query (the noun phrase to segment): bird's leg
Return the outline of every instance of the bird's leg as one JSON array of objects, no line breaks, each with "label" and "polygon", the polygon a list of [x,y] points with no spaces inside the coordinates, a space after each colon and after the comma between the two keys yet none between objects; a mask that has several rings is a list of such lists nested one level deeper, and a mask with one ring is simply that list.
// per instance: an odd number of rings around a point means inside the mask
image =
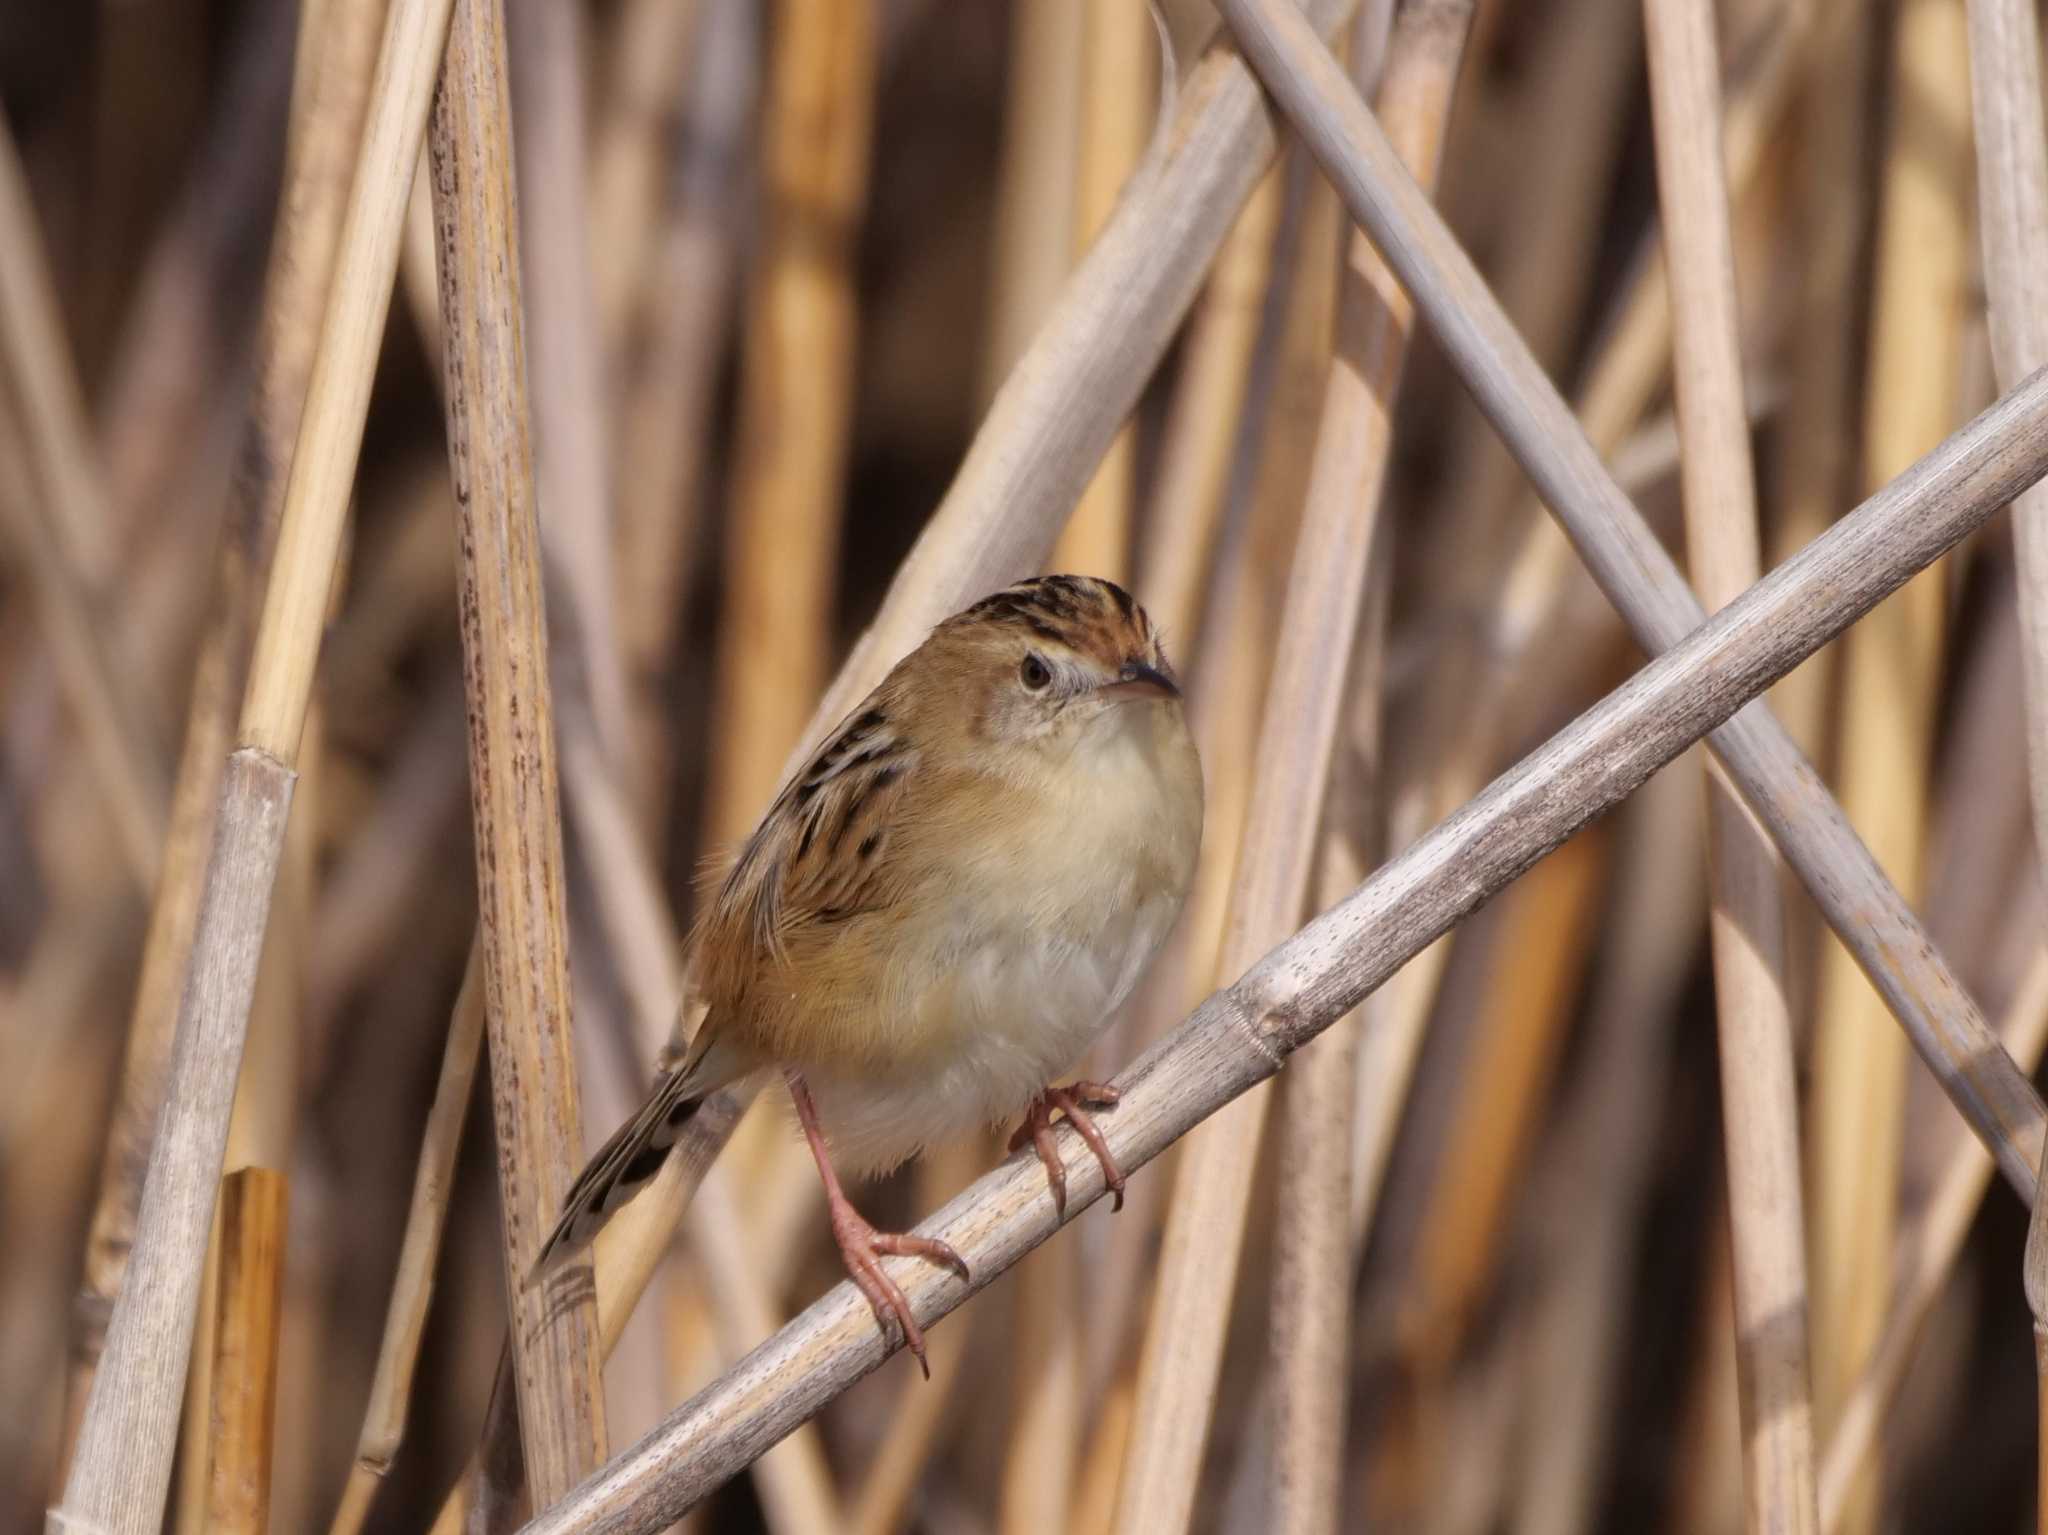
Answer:
[{"label": "bird's leg", "polygon": [[850,1278],[867,1298],[886,1339],[892,1317],[928,1380],[930,1374],[923,1335],[904,1293],[878,1262],[881,1255],[916,1256],[949,1268],[963,1280],[970,1278],[967,1264],[950,1245],[940,1240],[903,1234],[878,1232],[851,1204],[830,1161],[814,1102],[801,1073],[791,1070],[784,1073],[803,1129],[827,1195],[832,1229]]},{"label": "bird's leg", "polygon": [[1082,1137],[1100,1163],[1106,1185],[1113,1195],[1113,1210],[1122,1210],[1126,1179],[1087,1109],[1113,1106],[1120,1100],[1120,1090],[1109,1084],[1083,1080],[1064,1086],[1049,1086],[1030,1104],[1024,1121],[1010,1139],[1009,1148],[1013,1153],[1028,1141],[1033,1144],[1046,1171],[1057,1210],[1064,1217],[1066,1204],[1066,1172],[1052,1133],[1052,1112],[1057,1109]]}]

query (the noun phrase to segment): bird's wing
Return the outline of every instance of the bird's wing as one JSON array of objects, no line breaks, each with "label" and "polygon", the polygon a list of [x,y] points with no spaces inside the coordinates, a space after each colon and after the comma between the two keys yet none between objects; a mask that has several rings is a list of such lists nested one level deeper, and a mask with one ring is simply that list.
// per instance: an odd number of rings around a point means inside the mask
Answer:
[{"label": "bird's wing", "polygon": [[776,951],[789,931],[808,924],[838,922],[888,904],[897,893],[888,856],[892,830],[899,822],[905,796],[915,782],[919,753],[893,721],[887,702],[879,692],[839,726],[778,797],[742,851],[710,911],[698,953],[707,966],[749,952],[754,956]]}]

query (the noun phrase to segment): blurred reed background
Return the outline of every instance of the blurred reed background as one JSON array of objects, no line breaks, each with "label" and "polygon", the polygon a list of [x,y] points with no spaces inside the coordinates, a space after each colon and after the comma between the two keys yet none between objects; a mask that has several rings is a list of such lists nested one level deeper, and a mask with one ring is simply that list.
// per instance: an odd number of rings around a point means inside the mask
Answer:
[{"label": "blurred reed background", "polygon": [[[1630,1531],[1901,1530],[2028,1528],[2037,1459],[2020,1207],[1871,990],[1726,797],[1711,826],[1694,752],[1527,874],[1261,1088],[932,1333],[933,1381],[892,1360],[684,1520],[699,1532]],[[593,1146],[632,1109],[668,1037],[698,874],[745,833],[1067,279],[1205,90],[1218,17],[1204,0],[1165,4],[1170,61],[1140,0],[504,0],[582,1135]],[[380,34],[397,0],[160,0],[0,7],[0,1528],[29,1529],[53,1501],[128,1249],[213,812],[329,283]],[[1366,0],[1337,36],[1387,128],[1610,463],[1715,606],[1901,470],[1994,396],[1964,0]],[[251,1020],[208,1270],[169,1529],[451,1529],[461,1514],[508,1319],[480,980],[465,988],[478,909],[444,384],[435,209],[420,175],[405,222]],[[1105,1075],[1635,668],[1641,657],[1426,334],[1306,155],[1284,131],[1138,402],[1082,492],[1050,563],[1125,580],[1162,624],[1187,682],[1210,788],[1203,871],[1181,928],[1091,1066]],[[2022,720],[2025,660],[2010,519],[1999,519],[1774,690],[1773,702],[2027,1071],[2048,1041],[2048,990]],[[813,1170],[778,1108],[745,1120],[629,1322],[600,1296],[609,1444],[620,1449],[839,1278]],[[916,1221],[1000,1157],[995,1141],[948,1150],[858,1195],[879,1223]],[[1740,1248],[1787,1287],[1737,1366],[1730,1206]],[[1766,1010],[1716,1030],[1716,973]],[[1753,1389],[1747,1510],[1739,1377]]]}]

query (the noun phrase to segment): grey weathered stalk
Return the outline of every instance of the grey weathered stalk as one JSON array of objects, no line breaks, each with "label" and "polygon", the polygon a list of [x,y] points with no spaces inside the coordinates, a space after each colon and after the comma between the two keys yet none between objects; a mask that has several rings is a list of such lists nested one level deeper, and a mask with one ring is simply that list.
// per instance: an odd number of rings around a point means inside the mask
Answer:
[{"label": "grey weathered stalk", "polygon": [[[1684,638],[1375,875],[1208,1001],[1124,1075],[1121,1104],[1102,1121],[1112,1152],[1127,1170],[1149,1161],[1208,1115],[1279,1070],[1287,1055],[1320,1033],[1428,944],[1697,739],[1719,725],[2048,471],[2048,369],[1983,413],[1808,547]],[[842,1283],[525,1530],[528,1535],[649,1535],[674,1519],[885,1359],[888,1351],[859,1292]],[[1034,1158],[1015,1157],[974,1184],[918,1229],[953,1243],[973,1269],[969,1285],[913,1262],[893,1268],[922,1324],[934,1323],[1052,1234],[1060,1223]],[[1104,1192],[1099,1167],[1086,1155],[1068,1166],[1070,1220]]]},{"label": "grey weathered stalk", "polygon": [[[1404,169],[1385,135],[1319,38],[1283,0],[1222,0],[1222,9],[1259,73],[1406,286],[1475,397],[1517,454],[1543,498],[1565,525],[1586,565],[1647,651],[1661,651],[1699,623],[1703,611],[1675,565],[1627,498],[1447,227]],[[1764,709],[1747,711],[1713,739],[1714,750],[1828,920],[1866,972],[1952,1100],[1998,1158],[2006,1179],[2031,1203],[2043,1132],[2042,1101],[2014,1066],[1899,891],[1890,883],[1782,726]]]},{"label": "grey weathered stalk", "polygon": [[458,581],[478,877],[479,926],[515,1381],[526,1472],[536,1508],[554,1502],[606,1453],[601,1351],[587,1256],[566,1265],[547,1284],[527,1283],[535,1255],[584,1157],[572,1037],[564,863],[543,590],[541,536],[533,478],[508,80],[501,0],[456,0],[429,139],[445,359],[445,395],[459,547]]}]

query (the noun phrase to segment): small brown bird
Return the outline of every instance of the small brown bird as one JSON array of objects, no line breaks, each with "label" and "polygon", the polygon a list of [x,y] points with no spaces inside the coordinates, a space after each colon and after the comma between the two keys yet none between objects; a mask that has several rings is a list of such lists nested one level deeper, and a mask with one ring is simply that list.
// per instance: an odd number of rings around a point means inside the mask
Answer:
[{"label": "small brown bird", "polygon": [[827,1192],[834,1233],[848,1269],[887,1332],[892,1318],[922,1365],[924,1342],[901,1290],[876,1261],[881,1254],[915,1255],[968,1274],[948,1244],[875,1230],[848,1202],[834,1167],[881,1172],[931,1144],[1023,1116],[1011,1148],[1034,1141],[1063,1210],[1066,1178],[1050,1132],[1055,1109],[1088,1141],[1120,1205],[1124,1179],[1086,1110],[1115,1102],[1116,1091],[1096,1084],[1048,1085],[1082,1055],[1136,982],[1179,915],[1195,869],[1203,811],[1202,777],[1173,674],[1147,615],[1119,585],[1063,574],[1021,582],[942,622],[838,728],[785,788],[740,852],[697,932],[697,984],[709,1008],[686,1057],[580,1175],[539,1262],[587,1243],[609,1215],[656,1176],[682,1127],[708,1093],[756,1072],[782,1070]]}]

